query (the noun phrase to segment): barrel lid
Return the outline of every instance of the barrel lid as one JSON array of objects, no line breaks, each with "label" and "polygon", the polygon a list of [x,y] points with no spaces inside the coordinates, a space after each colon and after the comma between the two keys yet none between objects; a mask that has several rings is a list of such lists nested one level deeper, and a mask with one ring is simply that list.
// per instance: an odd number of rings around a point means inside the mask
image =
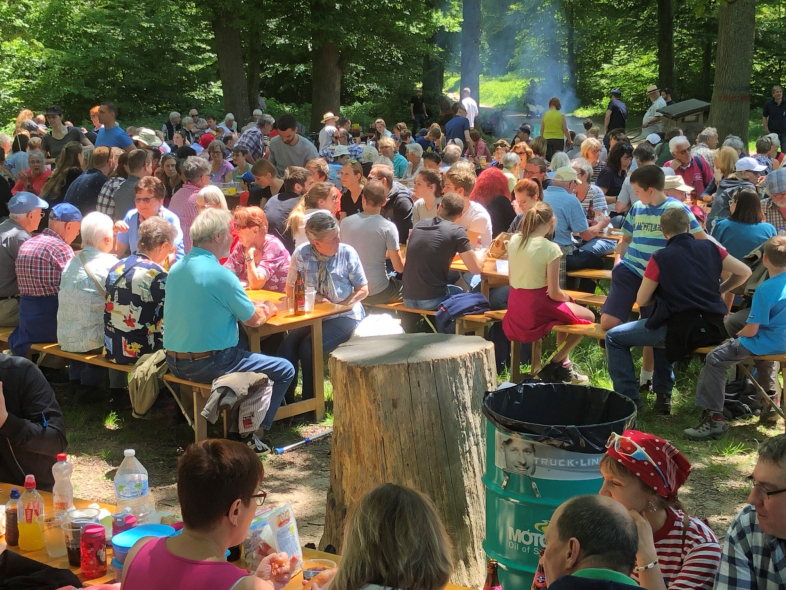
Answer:
[{"label": "barrel lid", "polygon": [[130,550],[136,541],[144,537],[150,536],[159,538],[172,536],[175,531],[173,527],[166,525],[152,524],[138,526],[113,536],[112,541],[113,546],[117,548]]}]

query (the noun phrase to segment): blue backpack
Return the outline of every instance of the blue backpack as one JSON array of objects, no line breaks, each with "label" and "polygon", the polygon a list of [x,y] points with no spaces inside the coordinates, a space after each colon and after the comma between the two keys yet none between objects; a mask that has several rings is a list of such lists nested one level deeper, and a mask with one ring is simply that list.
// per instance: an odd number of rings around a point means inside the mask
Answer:
[{"label": "blue backpack", "polygon": [[451,334],[455,334],[455,319],[467,315],[483,313],[490,310],[490,306],[488,301],[484,295],[480,293],[461,293],[452,296],[443,301],[435,315],[436,326],[438,333]]}]

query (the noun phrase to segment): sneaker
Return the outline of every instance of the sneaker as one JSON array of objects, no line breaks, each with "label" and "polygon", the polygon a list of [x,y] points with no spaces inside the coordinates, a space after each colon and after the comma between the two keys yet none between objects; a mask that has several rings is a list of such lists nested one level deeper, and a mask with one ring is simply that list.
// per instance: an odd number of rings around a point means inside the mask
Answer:
[{"label": "sneaker", "polygon": [[566,367],[560,364],[557,364],[554,371],[554,375],[557,380],[561,382],[574,384],[575,385],[581,385],[589,383],[589,377],[578,372],[575,365],[572,363]]},{"label": "sneaker", "polygon": [[639,392],[642,394],[648,394],[652,392],[652,380],[648,380],[644,383],[640,385]]},{"label": "sneaker", "polygon": [[655,411],[661,415],[670,415],[672,407],[672,399],[671,395],[656,393]]},{"label": "sneaker", "polygon": [[554,363],[549,363],[543,366],[537,376],[538,379],[545,383],[556,383],[561,382],[555,375],[557,369],[561,365]]},{"label": "sneaker", "polygon": [[728,431],[728,427],[725,421],[719,413],[720,419],[715,419],[710,411],[704,411],[700,424],[695,428],[689,428],[684,430],[684,434],[692,440],[699,441],[703,441],[713,439],[717,439],[725,435]]},{"label": "sneaker", "polygon": [[252,434],[251,436],[243,440],[249,448],[251,448],[256,454],[260,456],[269,454],[271,451],[270,447],[259,438],[256,434]]}]

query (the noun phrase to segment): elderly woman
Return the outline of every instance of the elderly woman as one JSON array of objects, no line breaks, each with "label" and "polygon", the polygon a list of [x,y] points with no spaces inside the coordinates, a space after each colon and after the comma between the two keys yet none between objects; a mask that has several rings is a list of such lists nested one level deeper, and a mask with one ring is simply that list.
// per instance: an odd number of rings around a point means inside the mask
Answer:
[{"label": "elderly woman", "polygon": [[544,114],[541,121],[541,131],[542,137],[546,139],[547,149],[545,156],[546,160],[550,160],[555,153],[571,146],[572,142],[565,115],[560,112],[561,108],[561,103],[560,99],[556,97],[552,97],[548,103],[548,109]]},{"label": "elderly woman", "polygon": [[84,146],[92,147],[93,145],[82,133],[80,129],[76,127],[68,127],[64,124],[62,110],[57,104],[47,107],[45,115],[48,124],[51,130],[48,134],[43,137],[41,149],[45,155],[47,164],[55,164],[60,153],[70,142],[76,142]]},{"label": "elderly woman", "polygon": [[363,176],[368,177],[369,173],[375,162],[379,157],[379,151],[371,145],[367,145],[363,150],[360,157],[360,160],[363,172]]},{"label": "elderly woman", "polygon": [[721,549],[716,535],[701,519],[688,515],[677,498],[679,489],[690,475],[691,464],[670,442],[646,433],[628,429],[621,436],[613,432],[609,439],[606,454],[601,461],[600,468],[604,481],[599,494],[615,499],[629,510],[638,528],[639,544],[633,576],[641,588],[648,590],[683,589],[712,590],[721,557]]},{"label": "elderly woman", "polygon": [[189,116],[183,118],[181,131],[185,133],[186,137],[190,143],[193,143],[197,130],[193,118]]},{"label": "elderly woman", "polygon": [[11,192],[15,194],[21,191],[31,192],[36,195],[40,194],[46,182],[53,173],[45,168],[45,159],[44,154],[38,151],[28,151],[28,164],[29,168],[18,174],[16,183]]},{"label": "elderly woman", "polygon": [[603,168],[601,164],[601,153],[603,146],[599,139],[591,137],[589,137],[583,141],[580,148],[580,153],[581,157],[589,162],[593,169],[592,181],[594,181]]},{"label": "elderly woman", "polygon": [[519,179],[521,167],[521,158],[519,154],[513,153],[505,153],[500,161],[502,168],[502,172],[508,180],[509,188],[509,192],[512,193],[515,186]]},{"label": "elderly woman", "polygon": [[230,163],[225,160],[225,148],[223,142],[215,140],[208,145],[207,150],[211,163],[210,176],[210,181],[214,183],[232,182],[234,168]]},{"label": "elderly woman", "polygon": [[237,124],[234,117],[233,113],[227,113],[223,122],[218,125],[218,129],[222,130],[227,134],[233,133],[237,131]]},{"label": "elderly woman", "polygon": [[[286,283],[287,298],[291,300],[298,275],[304,280],[306,290],[315,290],[317,301],[325,301],[350,307],[349,311],[323,321],[322,332],[323,352],[328,353],[349,339],[364,315],[361,302],[368,294],[368,283],[358,254],[352,247],[340,242],[338,221],[330,214],[313,215],[304,226],[308,242],[295,250],[292,256]],[[311,327],[303,327],[291,331],[278,350],[278,356],[288,360],[295,366],[300,362],[302,370],[302,399],[314,398],[314,379],[312,358]],[[294,401],[294,381],[286,395],[287,402]]]},{"label": "elderly woman", "polygon": [[226,561],[225,555],[228,548],[242,543],[259,507],[263,505],[267,494],[260,487],[264,474],[263,464],[248,446],[237,441],[208,439],[189,446],[178,462],[177,489],[184,525],[181,535],[160,538],[144,537],[135,544],[125,559],[121,590],[171,590],[173,578],[178,580],[178,587],[194,590],[280,590],[291,578],[290,568],[295,562],[284,553],[272,553],[262,560],[255,573],[251,574]]},{"label": "elderly woman", "polygon": [[[63,351],[82,353],[101,349],[104,345],[104,310],[106,302],[106,280],[110,270],[119,260],[111,253],[113,248],[113,223],[111,217],[94,211],[83,218],[81,228],[82,251],[69,261],[62,272],[58,297],[57,326],[57,341]],[[97,401],[105,371],[101,367],[71,360],[69,371],[70,380],[76,387],[76,397],[85,401]]]},{"label": "elderly woman", "polygon": [[106,309],[104,315],[104,343],[107,358],[121,364],[134,364],[141,356],[163,349],[163,311],[166,281],[169,258],[176,250],[177,229],[164,218],[153,216],[140,223],[136,251],[109,270],[107,281]]},{"label": "elderly woman", "polygon": [[278,238],[269,234],[267,218],[263,210],[258,207],[238,207],[233,214],[234,222],[239,241],[223,266],[230,270],[242,281],[246,281],[249,289],[264,289],[284,293],[286,292],[286,281],[290,266],[290,254]]}]

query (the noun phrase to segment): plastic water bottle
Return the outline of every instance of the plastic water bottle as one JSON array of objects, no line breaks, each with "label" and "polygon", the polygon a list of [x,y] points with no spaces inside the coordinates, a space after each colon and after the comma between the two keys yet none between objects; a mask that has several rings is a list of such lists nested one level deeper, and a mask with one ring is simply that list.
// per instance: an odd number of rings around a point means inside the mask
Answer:
[{"label": "plastic water bottle", "polygon": [[73,465],[68,461],[65,453],[57,454],[57,462],[52,468],[55,483],[53,487],[53,509],[57,511],[60,510],[67,510],[73,506],[73,486],[70,480],[73,470]]},{"label": "plastic water bottle", "polygon": [[19,536],[19,548],[23,551],[36,551],[44,548],[44,539],[36,518],[44,512],[44,504],[42,496],[36,490],[36,483],[34,475],[26,475],[25,480],[25,490],[18,501],[18,507],[17,512]]},{"label": "plastic water bottle", "polygon": [[781,226],[778,231],[778,236],[786,236],[786,227]]},{"label": "plastic water bottle", "polygon": [[155,503],[149,491],[148,472],[135,457],[135,450],[127,448],[124,452],[125,458],[118,469],[114,479],[117,511],[121,512],[126,507],[130,508],[132,514],[136,517],[138,524],[147,524],[155,507]]}]

